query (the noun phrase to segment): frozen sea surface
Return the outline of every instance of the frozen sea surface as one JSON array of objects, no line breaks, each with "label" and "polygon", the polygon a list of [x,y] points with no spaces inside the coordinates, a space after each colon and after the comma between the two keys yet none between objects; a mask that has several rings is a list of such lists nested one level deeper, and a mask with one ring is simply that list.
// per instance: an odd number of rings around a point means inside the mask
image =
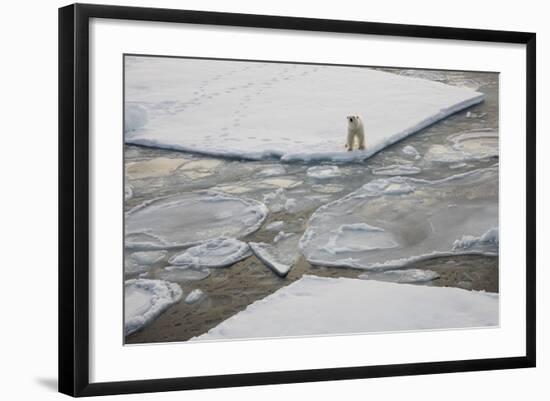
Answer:
[{"label": "frozen sea surface", "polygon": [[[425,79],[404,76],[364,67],[336,67],[289,64],[202,60],[168,58],[126,57],[126,104],[125,143],[193,152],[217,156],[225,156],[257,160],[271,158],[293,161],[331,160],[336,161],[364,160],[390,145],[458,111],[483,101],[483,94],[465,86],[453,86]],[[346,152],[344,148],[347,129],[346,116],[352,113],[361,114],[365,128],[367,146],[365,151]]]},{"label": "frozen sea surface", "polygon": [[239,238],[256,231],[262,224],[267,215],[267,208],[261,203],[251,199],[239,198],[234,196],[204,192],[195,192],[145,202],[128,212],[126,216],[126,248],[159,248],[163,249],[181,246],[193,245],[222,236]]},{"label": "frozen sea surface", "polygon": [[175,255],[169,259],[169,263],[173,265],[177,265],[181,268],[190,267],[200,268],[204,267],[208,268],[227,267],[237,262],[250,256],[251,252],[247,243],[231,238],[221,237],[206,241],[202,244],[195,246]]},{"label": "frozen sea surface", "polygon": [[363,333],[414,330],[424,330],[495,326],[499,324],[498,315],[499,299],[498,294],[468,291],[454,288],[431,287],[344,278],[325,278],[306,275],[297,281],[250,305],[243,311],[229,318],[203,335],[191,339],[196,341],[270,337],[279,337]]},{"label": "frozen sea surface", "polygon": [[486,168],[433,181],[402,177],[395,177],[370,181],[359,189],[343,198],[320,207],[311,217],[306,230],[300,242],[301,249],[307,260],[314,265],[331,266],[343,266],[367,269],[403,266],[413,261],[425,258],[460,253],[466,254],[470,253],[498,255],[498,168]]},{"label": "frozen sea surface", "polygon": [[126,336],[141,329],[155,319],[169,307],[174,304],[180,301],[182,295],[182,291],[178,284],[168,282],[159,280],[137,279],[134,279],[125,281],[124,302],[125,325],[124,330]]}]

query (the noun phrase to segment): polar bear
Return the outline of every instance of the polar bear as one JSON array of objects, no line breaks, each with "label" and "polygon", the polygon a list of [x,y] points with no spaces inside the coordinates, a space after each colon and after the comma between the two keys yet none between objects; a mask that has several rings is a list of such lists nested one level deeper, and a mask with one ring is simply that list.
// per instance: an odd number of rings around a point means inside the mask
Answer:
[{"label": "polar bear", "polygon": [[357,138],[358,144],[358,149],[361,150],[365,149],[365,145],[364,130],[362,119],[357,115],[350,115],[346,117],[348,122],[347,140],[346,147],[348,151],[352,151],[354,146],[355,138]]}]

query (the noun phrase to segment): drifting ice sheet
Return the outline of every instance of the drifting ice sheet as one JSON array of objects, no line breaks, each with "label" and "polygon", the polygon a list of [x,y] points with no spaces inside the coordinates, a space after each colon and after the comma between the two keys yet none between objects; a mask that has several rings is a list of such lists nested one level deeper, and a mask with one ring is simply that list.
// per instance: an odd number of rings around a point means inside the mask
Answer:
[{"label": "drifting ice sheet", "polygon": [[227,238],[221,237],[215,239],[209,240],[202,244],[188,249],[176,255],[169,259],[170,264],[185,267],[205,268],[227,267],[232,265],[237,262],[250,256],[251,254],[248,244],[233,238]]},{"label": "drifting ice sheet", "polygon": [[126,247],[151,249],[158,248],[164,249],[172,247],[193,245],[222,236],[231,237],[243,237],[257,230],[262,224],[267,214],[267,208],[261,203],[254,200],[207,192],[196,192],[151,201],[135,208],[126,214]]},{"label": "drifting ice sheet", "polygon": [[281,277],[285,277],[288,273],[299,256],[298,247],[298,235],[289,233],[280,232],[275,238],[273,244],[250,242],[249,244],[252,251],[259,259]]},{"label": "drifting ice sheet", "polygon": [[[485,96],[469,88],[452,86],[422,79],[407,77],[362,67],[342,67],[271,63],[200,60],[171,58],[125,57],[126,106],[127,114],[125,139],[127,143],[197,152],[210,155],[260,159],[274,157],[286,160],[328,160],[341,161],[365,159],[384,148],[449,115],[482,101]],[[351,113],[360,114],[364,120],[367,147],[365,151],[346,152],[344,148],[347,129],[345,117]]]},{"label": "drifting ice sheet", "polygon": [[231,317],[209,331],[193,340],[207,340],[340,334],[391,331],[443,329],[494,326],[499,324],[498,294],[468,291],[450,287],[431,287],[344,278],[324,278],[312,276],[304,276],[299,280],[250,305],[243,311]]},{"label": "drifting ice sheet", "polygon": [[179,285],[160,280],[136,279],[125,281],[124,301],[125,325],[124,330],[126,335],[136,332],[155,319],[169,307],[174,304],[180,301],[182,295],[182,291]]},{"label": "drifting ice sheet", "polygon": [[374,180],[343,198],[320,207],[311,217],[306,230],[300,241],[300,246],[306,259],[314,265],[351,267],[368,269],[377,268],[382,269],[406,265],[411,262],[437,256],[456,254],[474,254],[497,255],[499,246],[498,237],[498,168],[488,168],[449,177],[438,181],[429,181],[405,177],[396,177]]}]

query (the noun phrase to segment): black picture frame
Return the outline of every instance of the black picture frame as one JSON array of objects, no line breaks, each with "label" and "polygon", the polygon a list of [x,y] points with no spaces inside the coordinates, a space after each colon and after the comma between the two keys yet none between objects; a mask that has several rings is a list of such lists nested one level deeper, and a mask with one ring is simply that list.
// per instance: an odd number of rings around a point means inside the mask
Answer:
[{"label": "black picture frame", "polygon": [[[196,11],[79,4],[59,8],[59,294],[59,391],[72,396],[87,396],[274,384],[457,372],[534,367],[536,362],[536,250],[536,181],[535,177],[536,153],[536,34],[532,33],[379,23]],[[91,18],[97,18],[278,29],[378,35],[524,44],[526,49],[526,149],[527,153],[526,178],[526,319],[526,351],[525,356],[515,357],[388,365],[254,373],[95,383],[89,381],[89,201],[89,72],[89,23]]]}]

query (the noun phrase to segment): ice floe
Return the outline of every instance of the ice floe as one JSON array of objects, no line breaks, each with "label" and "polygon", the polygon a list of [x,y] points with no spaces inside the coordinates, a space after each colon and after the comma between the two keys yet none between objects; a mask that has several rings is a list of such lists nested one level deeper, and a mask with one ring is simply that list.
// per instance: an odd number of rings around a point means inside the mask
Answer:
[{"label": "ice floe", "polygon": [[199,245],[190,248],[169,258],[169,264],[190,267],[206,267],[210,268],[223,267],[227,267],[232,265],[239,261],[249,257],[251,254],[248,244],[233,238],[227,238],[222,237],[209,240]]},{"label": "ice floe", "polygon": [[307,173],[308,176],[313,178],[322,180],[324,179],[328,179],[340,176],[341,172],[338,166],[327,166],[321,165],[319,166],[315,166],[308,168]]},{"label": "ice floe", "polygon": [[133,196],[133,187],[129,184],[126,183],[124,189],[124,199],[125,201],[130,200]]},{"label": "ice floe", "polygon": [[125,123],[124,128],[125,132],[131,132],[139,129],[145,126],[148,120],[147,115],[147,111],[144,107],[137,104],[126,103],[124,113],[125,111],[124,119]]},{"label": "ice floe", "polygon": [[408,146],[403,147],[402,152],[407,155],[410,156],[414,157],[416,159],[420,159],[421,157],[421,156],[417,150],[417,149],[410,145],[406,145]]},{"label": "ice floe", "polygon": [[499,249],[499,231],[498,227],[494,227],[485,232],[482,236],[477,237],[470,235],[464,235],[461,239],[457,240],[453,243],[453,250],[458,251],[464,250],[465,251],[471,251],[476,250],[481,252],[498,253]]},{"label": "ice floe", "polygon": [[280,230],[284,225],[284,221],[280,221],[274,221],[266,225],[266,230],[274,231],[276,230]]},{"label": "ice floe", "polygon": [[368,280],[341,278],[326,278],[304,275],[301,279],[250,305],[243,311],[234,315],[202,335],[191,340],[196,341],[272,337],[281,337],[426,330],[480,327],[491,327],[499,324],[499,294],[470,291],[454,288],[410,285]]},{"label": "ice floe", "polygon": [[395,177],[374,180],[341,199],[322,206],[314,212],[300,241],[300,246],[306,259],[314,265],[337,266],[370,269],[387,269],[398,266],[404,266],[415,261],[437,256],[457,254],[474,254],[497,255],[498,249],[498,223],[498,168],[485,168],[435,181],[430,181],[406,177]]},{"label": "ice floe", "polygon": [[128,255],[125,259],[125,273],[129,274],[133,274],[142,273],[148,270],[151,266],[160,261],[167,255],[167,251],[163,250],[158,251],[148,251],[134,252]]},{"label": "ice floe", "polygon": [[422,170],[418,167],[410,165],[390,165],[386,166],[377,168],[373,168],[372,171],[374,175],[386,175],[390,176],[407,175],[414,175],[420,173]]},{"label": "ice floe", "polygon": [[198,302],[204,295],[203,291],[199,289],[195,289],[189,293],[185,299],[184,302],[188,304],[192,304]]},{"label": "ice floe", "polygon": [[[278,158],[287,161],[331,160],[336,161],[364,160],[388,146],[447,116],[482,101],[485,95],[471,89],[360,67],[343,67],[291,64],[204,60],[177,58],[139,57],[140,63],[135,63],[136,58],[126,57],[126,108],[125,139],[126,143],[194,152],[218,156],[254,159]],[[345,118],[351,111],[363,116],[368,148],[363,151],[346,152],[344,148],[347,127]]]},{"label": "ice floe", "polygon": [[357,277],[361,279],[383,281],[399,283],[424,283],[432,281],[440,277],[438,273],[430,270],[414,269],[401,269],[399,270],[390,270],[379,272],[375,272],[363,273]]},{"label": "ice floe", "polygon": [[131,334],[141,329],[155,319],[169,307],[178,302],[182,297],[182,290],[178,284],[160,280],[138,279],[134,279],[125,281],[124,302],[124,331],[125,335]]},{"label": "ice floe", "polygon": [[286,276],[291,269],[293,265],[297,260],[299,256],[299,251],[298,244],[299,236],[295,234],[280,232],[275,238],[273,244],[250,242],[249,244],[254,254],[265,264],[269,267],[277,274],[282,277]]},{"label": "ice floe", "polygon": [[428,161],[434,162],[453,163],[457,164],[465,161],[474,160],[479,160],[499,156],[499,140],[498,132],[479,130],[481,131],[462,132],[449,137],[450,146],[442,145],[433,145],[429,148],[424,157]]},{"label": "ice floe", "polygon": [[241,238],[259,229],[266,217],[268,212],[265,205],[255,200],[217,193],[209,192],[193,192],[154,200],[146,202],[128,212],[126,216],[126,235],[125,242],[127,248],[164,249],[180,246],[187,246],[196,245],[208,240],[221,237]]},{"label": "ice floe", "polygon": [[154,276],[157,278],[168,281],[180,282],[199,281],[203,280],[207,278],[211,275],[210,269],[206,268],[194,268],[186,266],[172,265],[167,266],[159,272],[156,272]]}]

